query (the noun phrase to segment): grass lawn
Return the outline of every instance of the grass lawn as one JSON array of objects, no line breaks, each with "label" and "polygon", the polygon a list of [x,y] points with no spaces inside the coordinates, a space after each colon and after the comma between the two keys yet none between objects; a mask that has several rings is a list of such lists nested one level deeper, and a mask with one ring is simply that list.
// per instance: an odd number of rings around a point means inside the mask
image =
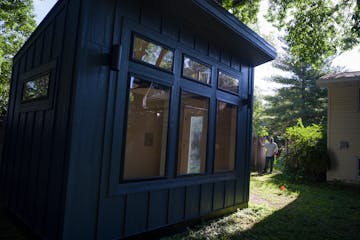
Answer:
[{"label": "grass lawn", "polygon": [[[191,229],[184,233],[164,238],[168,240],[181,239],[262,239],[299,239],[303,240],[312,239],[320,240],[325,239],[360,239],[360,188],[349,187],[338,185],[330,185],[325,183],[308,185],[304,184],[294,184],[287,181],[280,173],[271,175],[259,176],[251,176],[249,208],[240,210],[230,215]],[[279,189],[283,185],[285,189]]]}]

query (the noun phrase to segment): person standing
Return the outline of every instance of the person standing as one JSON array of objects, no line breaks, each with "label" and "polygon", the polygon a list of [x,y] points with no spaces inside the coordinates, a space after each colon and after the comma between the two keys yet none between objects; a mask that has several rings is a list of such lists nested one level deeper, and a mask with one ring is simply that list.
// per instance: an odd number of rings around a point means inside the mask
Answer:
[{"label": "person standing", "polygon": [[270,173],[272,173],[274,160],[274,155],[278,153],[278,147],[276,143],[274,142],[274,138],[272,137],[270,137],[270,142],[269,142],[265,144],[266,154],[266,160],[265,164],[264,173],[267,173],[267,170],[270,162]]}]

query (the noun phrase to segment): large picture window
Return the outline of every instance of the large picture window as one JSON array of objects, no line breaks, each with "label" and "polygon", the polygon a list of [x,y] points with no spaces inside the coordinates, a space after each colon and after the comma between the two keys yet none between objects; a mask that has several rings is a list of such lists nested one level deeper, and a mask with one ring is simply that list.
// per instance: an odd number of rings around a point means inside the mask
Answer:
[{"label": "large picture window", "polygon": [[236,140],[237,111],[237,106],[222,101],[218,101],[217,104],[216,130],[215,156],[214,165],[214,172],[219,172],[230,171],[234,169],[235,156]]},{"label": "large picture window", "polygon": [[173,58],[174,54],[173,51],[165,47],[151,41],[146,40],[136,35],[135,34],[133,40],[133,44],[132,59],[143,62],[168,71],[172,71],[173,67]]},{"label": "large picture window", "polygon": [[130,81],[128,104],[128,115],[124,167],[123,176],[124,180],[151,178],[156,177],[161,177],[165,175],[166,152],[167,144],[167,134],[168,124],[169,106],[170,88],[153,82],[147,81],[131,76]]},{"label": "large picture window", "polygon": [[177,173],[178,175],[191,174],[196,174],[205,172],[207,138],[208,132],[208,119],[209,99],[198,95],[183,91],[181,97],[181,107],[180,128],[179,135],[178,158],[178,166]]}]

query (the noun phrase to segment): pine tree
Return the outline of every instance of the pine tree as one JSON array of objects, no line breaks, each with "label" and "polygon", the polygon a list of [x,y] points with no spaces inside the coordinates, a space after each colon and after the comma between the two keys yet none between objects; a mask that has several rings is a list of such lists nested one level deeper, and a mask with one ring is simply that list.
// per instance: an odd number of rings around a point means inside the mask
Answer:
[{"label": "pine tree", "polygon": [[313,68],[311,64],[307,64],[294,60],[289,54],[278,58],[274,63],[275,67],[283,71],[287,72],[290,76],[273,76],[269,81],[281,84],[283,86],[276,91],[275,95],[265,97],[267,104],[265,111],[267,118],[268,127],[271,133],[275,135],[283,135],[287,127],[295,125],[298,118],[302,118],[305,125],[309,125],[313,123],[320,124],[326,124],[327,114],[327,93],[325,89],[321,89],[316,85],[316,81],[324,74],[335,71],[335,69],[330,69],[328,64],[322,67],[321,69]]}]

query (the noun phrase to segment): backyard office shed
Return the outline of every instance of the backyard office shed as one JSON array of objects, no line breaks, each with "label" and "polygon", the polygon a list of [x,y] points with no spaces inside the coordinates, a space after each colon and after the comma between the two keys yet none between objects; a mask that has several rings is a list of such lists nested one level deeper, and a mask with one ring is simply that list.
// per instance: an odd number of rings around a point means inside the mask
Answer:
[{"label": "backyard office shed", "polygon": [[1,173],[1,201],[42,239],[119,239],[202,218],[219,215],[248,205],[249,168],[254,67],[273,59],[276,53],[270,45],[213,1],[201,0],[167,1],[113,0],[95,1],[67,0],[58,2],[15,57],[11,86]]}]

